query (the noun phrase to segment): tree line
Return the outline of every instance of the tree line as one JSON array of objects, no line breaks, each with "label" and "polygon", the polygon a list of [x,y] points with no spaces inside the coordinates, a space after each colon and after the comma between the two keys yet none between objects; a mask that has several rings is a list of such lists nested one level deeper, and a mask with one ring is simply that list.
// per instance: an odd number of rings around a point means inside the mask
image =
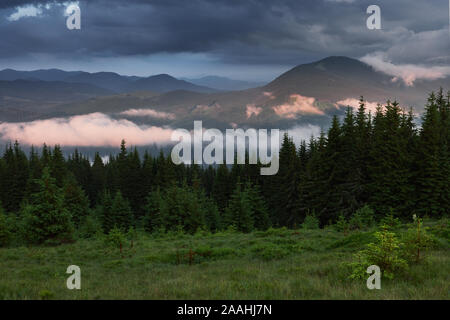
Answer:
[{"label": "tree line", "polygon": [[380,219],[391,212],[400,217],[422,216],[439,217],[450,213],[450,93],[445,97],[442,90],[429,96],[420,128],[415,123],[415,114],[401,109],[397,102],[389,102],[383,107],[379,106],[374,115],[367,111],[363,97],[357,112],[349,107],[342,121],[335,115],[328,131],[301,143],[298,148],[288,134],[284,136],[279,155],[280,170],[276,176],[260,176],[260,165],[207,166],[189,165],[176,165],[161,151],[157,157],[145,152],[142,158],[136,148],[128,148],[123,140],[119,154],[110,156],[106,164],[97,152],[92,162],[77,150],[66,159],[59,145],[51,148],[45,145],[39,153],[33,147],[27,156],[17,142],[13,145],[9,144],[0,160],[0,242],[15,233],[22,233],[24,241],[32,243],[71,240],[75,231],[88,227],[107,233],[115,227],[126,231],[131,227],[140,227],[149,232],[177,230],[193,233],[200,229],[214,231],[231,228],[244,232],[272,227],[297,227],[309,216],[316,216],[322,226],[345,218],[349,219],[357,210],[368,206],[373,210],[374,218]]}]

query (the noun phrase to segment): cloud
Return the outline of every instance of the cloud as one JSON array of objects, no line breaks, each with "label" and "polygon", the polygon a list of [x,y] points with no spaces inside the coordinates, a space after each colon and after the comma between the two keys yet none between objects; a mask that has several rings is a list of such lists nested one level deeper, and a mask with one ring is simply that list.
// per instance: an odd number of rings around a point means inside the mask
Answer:
[{"label": "cloud", "polygon": [[276,95],[275,97],[272,92],[263,92],[263,95],[269,99],[272,100],[276,99]]},{"label": "cloud", "polygon": [[294,142],[295,143],[297,147],[299,147],[302,141],[308,141],[311,137],[312,136],[316,137],[320,136],[321,128],[318,126],[309,124],[309,125],[300,126],[296,126],[291,128],[287,130],[288,135],[292,137]]},{"label": "cloud", "polygon": [[[355,110],[359,109],[360,101],[359,99],[352,98],[348,98],[343,100],[336,102],[337,105],[346,107],[349,106],[355,109]],[[367,111],[369,111],[373,114],[375,114],[378,106],[383,104],[381,104],[377,102],[371,102],[365,101],[365,106]]]},{"label": "cloud", "polygon": [[133,117],[149,117],[159,119],[175,120],[175,115],[171,113],[157,111],[152,109],[130,109],[120,113],[118,114]]},{"label": "cloud", "polygon": [[294,94],[290,96],[290,101],[282,105],[277,106],[273,107],[274,112],[279,116],[283,118],[290,119],[296,119],[298,114],[323,115],[325,113],[314,105],[316,99],[312,97],[305,97],[299,94]]},{"label": "cloud", "polygon": [[55,118],[44,120],[38,120],[30,122],[14,123],[0,123],[0,137],[5,140],[17,140],[21,143],[29,145],[41,145],[45,143],[49,145],[78,146],[118,146],[123,138],[131,145],[165,144],[170,142],[171,135],[173,131],[172,129],[152,126],[139,126],[129,120],[121,119],[117,120],[101,113],[94,113],[86,115],[75,116],[68,118]]},{"label": "cloud", "polygon": [[16,8],[16,12],[13,13],[9,16],[6,18],[10,21],[17,21],[25,17],[37,17],[42,15],[43,11],[41,6],[27,5],[28,6],[18,7]]},{"label": "cloud", "polygon": [[398,64],[396,65],[389,61],[384,54],[380,53],[366,55],[360,60],[372,66],[376,70],[387,74],[393,76],[392,81],[394,82],[401,80],[408,86],[413,86],[416,80],[435,80],[444,78],[450,75],[450,67],[446,66],[429,66],[406,64]]},{"label": "cloud", "polygon": [[219,103],[215,102],[213,104],[207,105],[201,105],[203,104],[196,105],[192,111],[192,112],[197,113],[206,113],[217,112],[221,110],[222,108],[222,107]]},{"label": "cloud", "polygon": [[[124,6],[123,0],[98,0],[80,1],[82,20],[82,32],[72,32],[67,30],[61,4],[66,1],[24,0],[1,0],[0,5],[0,38],[6,50],[0,50],[0,68],[33,69],[58,67],[65,69],[93,71],[113,71],[126,74],[148,75],[146,70],[158,69],[159,73],[174,73],[178,76],[194,75],[202,69],[215,74],[231,76],[238,74],[243,79],[271,78],[294,66],[318,60],[327,56],[338,55],[353,57],[362,57],[374,52],[385,52],[393,64],[419,64],[430,66],[450,61],[448,46],[448,4],[441,0],[416,1],[406,0],[377,0],[382,10],[382,30],[373,31],[367,30],[365,20],[367,16],[364,8],[373,3],[369,0],[306,0],[302,1],[286,0],[260,0],[256,1],[204,0],[189,1],[181,0],[128,0]],[[37,8],[46,4],[52,4],[50,9],[44,11],[45,19],[22,19],[8,22],[7,17],[14,13],[18,7],[32,5]]]},{"label": "cloud", "polygon": [[254,104],[249,104],[246,106],[246,110],[247,118],[248,120],[253,114],[256,117],[264,110],[260,107],[256,107],[256,105]]}]

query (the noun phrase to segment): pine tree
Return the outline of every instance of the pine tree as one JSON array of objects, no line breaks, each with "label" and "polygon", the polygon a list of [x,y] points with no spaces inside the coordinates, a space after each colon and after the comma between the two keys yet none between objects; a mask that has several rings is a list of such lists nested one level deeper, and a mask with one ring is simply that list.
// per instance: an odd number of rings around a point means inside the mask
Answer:
[{"label": "pine tree", "polygon": [[218,208],[214,201],[206,196],[203,196],[201,199],[205,214],[205,223],[207,228],[212,232],[216,232],[223,229],[222,219]]},{"label": "pine tree", "polygon": [[113,229],[115,225],[115,218],[112,212],[112,210],[113,200],[109,191],[104,191],[101,197],[100,214],[100,218],[102,226],[103,232],[107,234],[109,233],[109,231]]},{"label": "pine tree", "polygon": [[225,226],[233,226],[239,231],[247,233],[253,231],[254,227],[253,215],[252,206],[249,198],[247,193],[242,190],[241,184],[239,181],[231,197],[227,208],[224,215],[224,222]]},{"label": "pine tree", "polygon": [[414,132],[410,132],[411,128],[405,121],[397,102],[392,103],[388,102],[383,113],[381,107],[374,118],[373,141],[371,145],[369,171],[371,181],[370,188],[370,203],[377,213],[383,216],[387,214],[391,208],[395,208],[398,213],[409,216],[412,203],[411,198],[414,194],[414,190],[411,183],[412,173],[410,166],[409,140],[414,136]]},{"label": "pine tree", "polygon": [[165,204],[159,187],[153,191],[147,196],[145,209],[146,213],[144,219],[144,229],[148,232],[153,232],[159,228],[164,227],[165,229],[166,223],[165,224],[166,218],[164,214],[166,211]]},{"label": "pine tree", "polygon": [[78,184],[74,176],[70,174],[65,180],[63,189],[64,195],[64,205],[66,209],[71,213],[72,220],[76,227],[79,227],[81,223],[86,217],[89,213],[89,200],[84,191]]},{"label": "pine tree", "polygon": [[272,177],[272,181],[269,186],[270,190],[270,194],[268,196],[268,202],[273,214],[271,218],[277,224],[281,226],[293,226],[300,222],[300,217],[298,208],[299,204],[299,180],[298,169],[300,165],[297,155],[296,147],[292,139],[285,133],[280,150],[279,157],[279,169],[278,174]]},{"label": "pine tree", "polygon": [[271,223],[269,215],[267,206],[261,194],[260,189],[258,185],[252,185],[249,181],[246,185],[245,190],[247,192],[249,201],[251,205],[252,213],[252,217],[254,224],[255,229],[260,230],[266,230],[271,227]]},{"label": "pine tree", "polygon": [[221,164],[218,168],[214,180],[212,194],[218,206],[220,212],[224,212],[224,211],[228,204],[228,200],[231,193],[231,183],[227,166],[225,164]]},{"label": "pine tree", "polygon": [[0,248],[3,247],[7,246],[10,242],[12,237],[12,235],[6,214],[5,214],[3,209],[1,205],[0,206]]},{"label": "pine tree", "polygon": [[103,161],[98,152],[95,155],[93,164],[91,169],[92,175],[92,187],[93,191],[92,198],[90,199],[92,204],[99,204],[100,200],[101,194],[106,188],[106,172],[105,167]]},{"label": "pine tree", "polygon": [[31,148],[29,159],[29,177],[27,181],[26,194],[28,199],[33,193],[37,192],[39,187],[35,182],[37,180],[42,176],[42,172],[43,168],[38,154],[35,150],[33,146]]},{"label": "pine tree", "polygon": [[63,185],[65,176],[66,176],[67,171],[66,162],[61,149],[60,146],[56,145],[53,150],[50,161],[50,171],[53,178],[55,178],[56,184],[60,189]]},{"label": "pine tree", "polygon": [[433,92],[429,97],[422,123],[422,127],[420,133],[418,156],[417,160],[418,166],[417,182],[418,186],[418,203],[417,210],[420,215],[438,216],[442,213],[440,193],[445,190],[441,176],[442,169],[440,165],[441,155],[441,133],[440,125],[441,123],[438,104],[441,96],[437,98]]},{"label": "pine tree", "polygon": [[51,241],[54,243],[59,243],[72,240],[73,228],[70,218],[70,213],[64,205],[64,198],[62,190],[56,184],[56,180],[50,176],[49,168],[44,168],[42,176],[38,183],[40,187],[39,191],[31,196],[30,203],[23,208],[23,213],[25,229],[25,236],[30,243],[43,243],[46,241]]},{"label": "pine tree", "polygon": [[118,190],[112,202],[111,210],[111,214],[113,222],[113,226],[118,228],[125,232],[127,232],[132,225],[133,219],[132,211],[130,206],[128,200],[124,199],[121,192]]},{"label": "pine tree", "polygon": [[4,209],[8,212],[18,212],[20,208],[20,205],[26,194],[29,175],[28,159],[20,148],[18,143],[15,142],[14,146],[9,145],[7,148],[3,157],[2,174],[0,183],[1,189],[1,202],[3,203]]}]

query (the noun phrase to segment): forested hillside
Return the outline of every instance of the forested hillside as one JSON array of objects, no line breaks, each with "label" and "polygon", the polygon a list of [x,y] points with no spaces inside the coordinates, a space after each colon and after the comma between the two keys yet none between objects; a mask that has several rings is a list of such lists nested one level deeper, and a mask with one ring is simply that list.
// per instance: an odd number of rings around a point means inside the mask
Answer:
[{"label": "forested hillside", "polygon": [[33,150],[27,156],[17,143],[8,145],[0,161],[0,245],[7,245],[15,235],[20,235],[20,241],[34,244],[73,241],[77,232],[108,232],[115,228],[127,231],[132,227],[144,229],[149,232],[177,230],[193,233],[202,228],[213,232],[231,228],[244,233],[271,227],[297,227],[308,217],[318,217],[321,227],[350,217],[359,209],[366,208],[377,221],[388,214],[409,219],[413,214],[437,218],[450,213],[450,95],[445,96],[441,90],[436,94],[430,94],[420,128],[416,126],[413,114],[401,110],[397,103],[388,103],[374,114],[367,113],[363,98],[356,114],[350,107],[341,123],[335,116],[329,131],[303,142],[298,148],[286,134],[280,152],[280,170],[276,176],[260,176],[259,165],[242,165],[210,167],[176,165],[162,153],[156,158],[147,153],[141,156],[136,149],[127,149],[123,141],[119,155],[112,156],[105,164],[98,153],[92,163],[77,151],[66,160],[60,147],[44,147],[40,154]]}]

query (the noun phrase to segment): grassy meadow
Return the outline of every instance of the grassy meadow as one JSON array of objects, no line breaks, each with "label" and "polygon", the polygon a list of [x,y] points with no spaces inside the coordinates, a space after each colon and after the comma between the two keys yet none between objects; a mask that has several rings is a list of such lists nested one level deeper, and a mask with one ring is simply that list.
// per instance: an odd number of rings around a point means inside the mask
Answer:
[{"label": "grassy meadow", "polygon": [[[407,271],[391,280],[383,278],[381,290],[367,290],[366,280],[349,280],[349,271],[345,264],[352,261],[355,253],[374,240],[374,229],[363,231],[339,232],[332,228],[309,230],[272,229],[245,234],[230,231],[213,234],[202,232],[191,235],[172,233],[159,236],[138,232],[134,240],[125,240],[122,250],[116,245],[106,242],[106,236],[99,235],[90,239],[81,239],[74,243],[51,247],[13,247],[0,249],[0,299],[318,299],[449,299],[449,285],[450,255],[447,223],[436,221],[427,223],[436,241],[436,245],[427,252],[427,259],[420,263],[411,265]],[[81,269],[81,290],[68,290],[66,285],[68,265],[78,265]]]}]

